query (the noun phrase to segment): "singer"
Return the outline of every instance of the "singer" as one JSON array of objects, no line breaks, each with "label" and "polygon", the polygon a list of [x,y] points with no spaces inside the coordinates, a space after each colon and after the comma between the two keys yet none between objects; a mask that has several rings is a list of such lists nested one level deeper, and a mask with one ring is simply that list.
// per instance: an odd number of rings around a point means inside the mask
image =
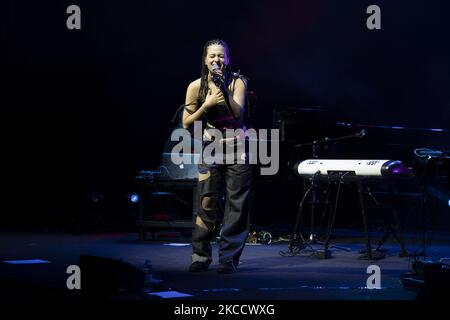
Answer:
[{"label": "singer", "polygon": [[[248,161],[248,152],[241,154],[232,154],[234,158],[246,161],[238,163],[225,161],[211,164],[199,163],[198,193],[199,205],[192,237],[193,252],[191,258],[190,272],[202,272],[207,271],[212,261],[212,250],[211,241],[218,228],[218,215],[222,207],[223,219],[220,231],[219,256],[219,273],[227,274],[236,272],[239,262],[248,234],[248,199],[250,191],[252,178],[252,169]],[[244,112],[247,90],[247,81],[245,77],[230,71],[230,57],[227,44],[222,40],[211,40],[204,45],[201,63],[201,77],[190,84],[187,89],[185,105],[182,119],[183,127],[188,128],[193,125],[194,121],[203,121],[204,125],[203,138],[203,149],[212,142],[210,130],[242,129],[245,133]],[[227,150],[232,149],[238,144],[246,143],[240,134],[231,138],[220,140]],[[223,156],[231,156],[226,151]]]}]

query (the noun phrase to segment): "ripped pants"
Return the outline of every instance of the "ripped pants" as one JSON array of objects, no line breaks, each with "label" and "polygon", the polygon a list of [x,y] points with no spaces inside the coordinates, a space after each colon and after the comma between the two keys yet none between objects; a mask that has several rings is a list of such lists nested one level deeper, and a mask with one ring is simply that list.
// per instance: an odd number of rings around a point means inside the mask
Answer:
[{"label": "ripped pants", "polygon": [[225,192],[225,200],[223,208],[223,223],[220,231],[219,260],[221,264],[233,261],[237,265],[246,241],[248,233],[248,227],[247,223],[248,215],[248,203],[251,185],[252,175],[252,170],[250,164],[200,164],[199,169],[198,191],[199,203],[199,208],[197,213],[195,227],[192,236],[192,245],[193,249],[192,262],[200,261],[205,262],[209,265],[212,260],[212,252],[211,241],[215,230],[220,206],[218,201],[221,201],[224,190]]}]

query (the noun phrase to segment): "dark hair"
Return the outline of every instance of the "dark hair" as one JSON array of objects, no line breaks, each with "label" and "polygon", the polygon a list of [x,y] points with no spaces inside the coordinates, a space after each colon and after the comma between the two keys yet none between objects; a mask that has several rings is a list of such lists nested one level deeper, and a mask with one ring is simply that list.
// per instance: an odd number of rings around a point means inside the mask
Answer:
[{"label": "dark hair", "polygon": [[[205,59],[207,54],[207,50],[209,46],[214,45],[220,45],[225,48],[227,57],[230,62],[230,56],[228,46],[225,41],[219,39],[215,39],[206,42],[203,48],[202,60],[201,63],[201,83],[198,96],[198,104],[199,106],[205,101],[208,90],[208,79],[209,71],[205,63]],[[232,81],[232,75],[230,71],[230,64],[225,65],[224,74],[224,82],[227,87]]]}]

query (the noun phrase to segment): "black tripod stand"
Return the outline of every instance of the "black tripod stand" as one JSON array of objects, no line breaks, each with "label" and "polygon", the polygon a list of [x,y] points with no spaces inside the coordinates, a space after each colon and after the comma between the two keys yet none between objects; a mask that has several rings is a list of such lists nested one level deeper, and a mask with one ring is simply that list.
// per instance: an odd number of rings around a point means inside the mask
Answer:
[{"label": "black tripod stand", "polygon": [[[390,217],[387,217],[389,214],[385,214],[384,222],[385,221],[384,233],[381,239],[378,241],[376,249],[374,251],[383,255],[386,250],[382,249],[382,247],[386,240],[392,235],[397,242],[400,246],[400,250],[399,257],[406,257],[410,256],[406,248],[406,246],[401,230],[401,225],[399,216],[397,211],[393,204],[393,197],[394,193],[392,184],[389,180],[388,184],[389,190],[388,194],[389,194],[390,205],[389,206],[390,210]],[[381,203],[377,199],[373,194],[369,187],[366,186],[367,193],[375,204],[375,207],[382,207]],[[367,249],[365,250],[360,250],[364,258],[367,253]]]},{"label": "black tripod stand", "polygon": [[[323,259],[330,258],[330,253],[329,248],[334,248],[346,251],[352,251],[348,248],[342,247],[334,245],[330,245],[330,239],[332,226],[334,222],[336,214],[340,185],[338,186],[333,214],[329,216],[327,229],[325,238],[325,242],[318,241],[314,233],[314,222],[311,218],[311,231],[309,239],[304,239],[301,231],[302,225],[303,211],[307,197],[319,186],[319,181],[317,181],[318,173],[307,179],[311,182],[311,184],[307,191],[303,193],[299,208],[290,243],[288,253],[282,255],[290,256],[299,254],[303,250],[309,249],[311,252],[310,256]],[[327,198],[325,202],[324,215],[327,210],[329,199],[330,187],[333,182],[331,181],[327,181]],[[313,249],[312,244],[318,244],[323,246],[323,250]],[[309,204],[312,206],[321,202],[319,198],[319,200]]]},{"label": "black tripod stand", "polygon": [[[320,171],[308,178],[310,185],[308,189],[304,192],[300,203],[296,221],[289,246],[289,254],[292,255],[300,250],[302,250],[308,247],[311,248],[310,244],[319,244],[324,245],[324,252],[316,251],[312,255],[319,258],[326,258],[330,255],[328,251],[329,245],[329,234],[332,223],[332,217],[330,217],[327,234],[325,243],[319,242],[315,233],[314,232],[314,221],[316,205],[321,201],[317,201],[317,194],[316,194],[318,185],[316,179]],[[317,140],[302,144],[295,145],[294,148],[309,146],[312,146],[312,155],[313,159],[318,159],[318,150],[320,145],[323,145],[331,142],[353,138],[361,138],[366,135],[366,131],[364,129],[356,134],[332,138],[326,138],[322,140]],[[311,194],[311,199],[310,203],[311,209],[311,220],[310,235],[308,239],[304,239],[301,233],[301,222],[304,203],[309,193]],[[350,251],[350,249],[333,245],[332,247],[342,250]],[[328,206],[328,197],[324,204]],[[335,211],[333,215],[335,217]],[[330,184],[329,180],[328,187]]]}]

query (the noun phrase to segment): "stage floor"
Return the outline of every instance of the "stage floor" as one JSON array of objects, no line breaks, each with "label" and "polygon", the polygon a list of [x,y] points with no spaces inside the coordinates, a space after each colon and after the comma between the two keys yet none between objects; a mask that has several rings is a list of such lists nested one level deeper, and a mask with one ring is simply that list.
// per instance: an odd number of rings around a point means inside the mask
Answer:
[{"label": "stage floor", "polygon": [[[154,271],[154,277],[162,281],[159,286],[153,286],[150,292],[175,291],[192,296],[176,299],[199,300],[376,300],[411,300],[417,298],[417,292],[404,289],[400,278],[403,272],[411,271],[412,258],[398,256],[399,246],[395,241],[388,242],[382,247],[387,250],[385,259],[373,261],[359,260],[359,250],[365,247],[362,237],[345,236],[344,231],[330,244],[350,249],[347,251],[331,247],[332,258],[328,259],[318,259],[305,256],[284,257],[280,255],[280,251],[288,251],[288,242],[279,242],[268,245],[248,244],[243,253],[237,273],[226,275],[217,273],[217,244],[213,245],[215,260],[206,273],[191,273],[187,271],[190,261],[191,247],[188,239],[174,239],[140,242],[136,233],[110,233],[82,234],[3,232],[0,236],[0,266],[1,296],[3,300],[51,296],[69,291],[66,287],[67,274],[66,270],[69,265],[77,265],[81,254],[91,255],[121,260],[141,269],[146,259],[151,259]],[[437,235],[426,251],[428,258],[434,260],[450,256],[450,240],[448,235]],[[366,268],[370,265],[378,265],[381,271],[381,289],[371,290],[365,287],[369,275]],[[406,234],[407,250],[412,253],[421,245],[420,234]],[[7,264],[5,260],[41,259],[51,263],[21,265]],[[130,299],[162,299],[155,295],[139,295]]]}]

